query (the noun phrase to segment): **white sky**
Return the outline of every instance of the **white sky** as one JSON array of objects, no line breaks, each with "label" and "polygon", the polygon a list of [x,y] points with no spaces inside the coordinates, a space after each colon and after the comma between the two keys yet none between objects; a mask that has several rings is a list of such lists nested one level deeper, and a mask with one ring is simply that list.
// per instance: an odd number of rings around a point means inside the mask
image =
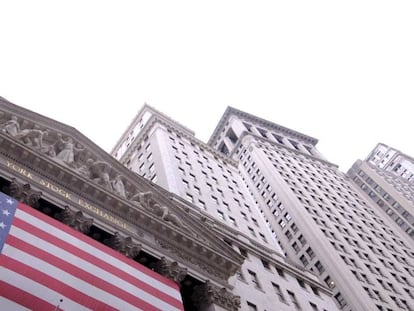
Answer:
[{"label": "white sky", "polygon": [[414,76],[414,1],[259,1],[170,1],[36,1],[2,0],[0,4],[0,95],[17,104],[75,127],[105,150],[110,151],[133,117],[145,102],[195,131],[197,137],[206,142],[227,106],[232,106],[319,139],[318,148],[328,160],[339,165],[345,172],[357,158],[365,158],[378,142],[383,142],[414,156],[413,130]]}]

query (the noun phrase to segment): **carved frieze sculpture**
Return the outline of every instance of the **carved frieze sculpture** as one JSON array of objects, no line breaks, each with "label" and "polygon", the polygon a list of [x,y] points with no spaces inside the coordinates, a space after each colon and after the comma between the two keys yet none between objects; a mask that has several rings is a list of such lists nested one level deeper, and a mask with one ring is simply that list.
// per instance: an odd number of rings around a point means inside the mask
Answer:
[{"label": "carved frieze sculpture", "polygon": [[178,217],[178,216],[171,212],[168,207],[160,205],[157,203],[155,204],[154,205],[154,212],[162,219],[175,225],[179,227],[182,227],[183,225],[181,221]]},{"label": "carved frieze sculpture", "polygon": [[[36,124],[28,120],[24,120],[20,123],[18,118],[14,115],[9,115],[8,119],[0,122],[0,127],[3,132],[17,140],[21,141],[29,147],[37,150],[48,156],[55,161],[70,168],[75,172],[87,178],[124,199],[128,199],[129,193],[136,193],[129,198],[131,203],[138,204],[159,217],[163,220],[172,224],[178,227],[183,227],[182,222],[176,213],[172,212],[169,207],[156,203],[151,192],[140,192],[135,189],[126,189],[125,178],[113,170],[108,163],[91,157],[85,159],[86,155],[91,153],[69,136],[63,137],[63,135],[51,129],[43,128]],[[30,200],[34,202],[35,197],[31,195]],[[2,113],[0,119],[6,115]]]},{"label": "carved frieze sculpture", "polygon": [[138,255],[141,250],[141,245],[133,242],[131,237],[123,237],[117,232],[115,232],[113,236],[111,238],[104,240],[105,244],[121,253],[130,258],[134,258]]},{"label": "carved frieze sculpture", "polygon": [[16,136],[20,131],[20,125],[16,116],[11,116],[10,120],[7,121],[1,124],[1,128],[3,132],[11,136]]},{"label": "carved frieze sculpture", "polygon": [[89,167],[90,175],[93,181],[102,186],[108,190],[112,191],[113,190],[111,181],[109,173],[110,169],[109,164],[103,161],[95,161],[91,159],[87,159],[87,163]]},{"label": "carved frieze sculpture", "polygon": [[19,183],[14,177],[11,181],[9,186],[5,189],[4,189],[7,194],[19,201],[25,204],[35,208],[37,209],[39,206],[39,202],[38,202],[41,197],[42,193],[41,191],[37,191],[31,188],[30,184],[25,184]]},{"label": "carved frieze sculpture", "polygon": [[113,190],[116,194],[125,199],[127,197],[127,193],[126,191],[124,182],[122,176],[118,174],[112,182],[111,182]]},{"label": "carved frieze sculpture", "polygon": [[178,283],[182,281],[185,277],[187,274],[187,268],[180,267],[176,261],[172,262],[168,261],[165,257],[163,257],[155,264],[154,269],[155,271],[160,274]]},{"label": "carved frieze sculpture", "polygon": [[55,147],[53,152],[57,154],[53,157],[55,160],[72,167],[76,166],[75,163],[75,153],[79,152],[84,151],[84,147],[78,147],[73,141],[71,137],[67,137],[65,140],[59,132],[57,135],[58,141],[53,145],[57,147]]},{"label": "carved frieze sculpture", "polygon": [[212,304],[215,304],[222,307],[227,310],[232,311],[237,311],[240,307],[240,297],[235,295],[230,292],[225,288],[221,288],[212,284],[208,280],[203,284],[195,287],[193,292],[192,299],[195,305],[201,310],[206,307]]},{"label": "carved frieze sculpture", "polygon": [[141,205],[149,211],[150,211],[165,221],[169,222],[179,227],[183,227],[183,223],[176,214],[172,213],[168,207],[157,203],[153,199],[152,192],[139,192],[131,196],[129,200],[133,203]]},{"label": "carved frieze sculpture", "polygon": [[69,208],[69,206],[65,206],[64,210],[57,215],[57,219],[58,219],[65,224],[85,234],[88,234],[91,227],[93,223],[93,219],[91,218],[85,217],[81,211],[75,211]]},{"label": "carved frieze sculpture", "polygon": [[132,203],[141,205],[146,208],[146,209],[151,210],[154,203],[155,203],[153,200],[153,193],[150,191],[146,192],[138,192],[131,196],[129,199]]},{"label": "carved frieze sculpture", "polygon": [[48,130],[40,130],[39,128],[36,128],[32,129],[25,129],[21,131],[15,135],[16,138],[21,140],[27,145],[36,149],[38,149],[42,151],[49,150],[49,148],[45,146],[44,146],[43,142],[44,138],[48,136]]}]

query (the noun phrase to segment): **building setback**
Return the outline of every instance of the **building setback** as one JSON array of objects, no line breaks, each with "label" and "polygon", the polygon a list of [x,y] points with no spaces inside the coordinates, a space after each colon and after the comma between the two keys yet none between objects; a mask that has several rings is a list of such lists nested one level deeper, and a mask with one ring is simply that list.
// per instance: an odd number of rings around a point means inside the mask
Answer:
[{"label": "building setback", "polygon": [[[195,139],[193,132],[148,106],[144,106],[115,146],[112,155],[131,170],[189,201],[203,214],[214,219],[214,228],[226,228],[226,241],[246,258],[237,276],[230,279],[234,293],[241,296],[241,310],[275,310],[275,304],[284,299],[290,306],[280,304],[276,309],[284,310],[290,308],[315,310],[319,309],[334,310],[327,299],[317,299],[312,295],[312,291],[296,292],[292,282],[287,282],[273,271],[274,267],[286,267],[302,270],[302,277],[309,276],[304,285],[300,277],[293,275],[301,286],[309,287],[311,277],[316,276],[318,280],[330,289],[337,308],[344,310],[413,310],[414,258],[411,241],[407,236],[401,236],[395,224],[389,221],[360,190],[351,179],[323,157],[316,148],[316,139],[230,107],[225,111],[207,145]],[[279,301],[272,298],[275,290],[279,295]],[[270,262],[272,273],[266,270]]]}]

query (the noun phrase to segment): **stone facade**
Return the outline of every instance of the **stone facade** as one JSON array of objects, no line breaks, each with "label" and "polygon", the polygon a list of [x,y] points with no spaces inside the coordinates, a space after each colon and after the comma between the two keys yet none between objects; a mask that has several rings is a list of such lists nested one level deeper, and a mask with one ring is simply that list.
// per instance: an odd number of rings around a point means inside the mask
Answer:
[{"label": "stone facade", "polygon": [[[223,288],[222,295],[226,297],[232,296],[228,280],[240,267],[243,257],[233,250],[224,242],[199,217],[189,213],[190,208],[186,202],[174,199],[173,195],[135,175],[73,128],[67,126],[14,105],[0,97],[0,176],[2,191],[79,231],[96,239],[125,255],[145,264],[167,277],[188,287],[187,292],[209,280],[209,284]],[[198,301],[192,301],[191,295],[183,293],[185,304],[190,310]],[[214,302],[210,307],[214,309]]]}]

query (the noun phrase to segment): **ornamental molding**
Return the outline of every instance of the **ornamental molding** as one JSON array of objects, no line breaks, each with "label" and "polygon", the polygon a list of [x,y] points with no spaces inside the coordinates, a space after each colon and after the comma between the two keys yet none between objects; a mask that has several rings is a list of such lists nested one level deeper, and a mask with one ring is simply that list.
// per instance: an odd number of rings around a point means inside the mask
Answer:
[{"label": "ornamental molding", "polygon": [[39,199],[41,198],[42,192],[34,189],[32,187],[29,183],[22,183],[17,181],[16,178],[12,178],[9,186],[2,190],[10,196],[21,202],[34,208],[38,209],[39,205]]},{"label": "ornamental molding", "polygon": [[134,242],[130,236],[124,237],[118,232],[115,232],[113,236],[112,236],[108,239],[104,240],[104,244],[112,248],[130,258],[134,258],[138,255],[142,248],[142,245]]},{"label": "ornamental molding", "polygon": [[63,223],[85,234],[88,234],[93,223],[93,218],[86,217],[82,212],[83,211],[77,211],[72,209],[68,206],[64,206],[64,208],[61,212],[56,215],[55,214],[55,218],[59,220]]},{"label": "ornamental molding", "polygon": [[203,307],[215,304],[229,311],[235,311],[239,310],[241,304],[240,300],[240,296],[236,296],[230,292],[225,288],[221,288],[213,284],[209,281],[207,281],[204,284],[196,286],[193,293],[192,298],[197,307],[201,309]]},{"label": "ornamental molding", "polygon": [[[219,158],[224,162],[229,163],[235,167],[238,165],[238,161],[231,158],[227,156],[215,149],[211,146],[199,140],[191,133],[186,132],[176,126],[177,122],[170,120],[161,118],[156,111],[157,114],[152,115],[136,137],[132,143],[128,151],[123,154],[119,160],[121,162],[125,159],[129,158],[136,149],[141,143],[144,138],[148,136],[153,129],[158,125],[162,125],[167,129],[169,129],[177,133],[182,137],[195,144],[199,145],[201,144],[203,148],[207,150]],[[180,127],[182,125],[178,124]]]},{"label": "ornamental molding", "polygon": [[181,283],[179,282],[183,281],[187,274],[187,268],[182,267],[175,261],[170,261],[165,258],[166,257],[161,257],[161,258],[154,266],[154,270],[158,273],[176,282],[177,283]]},{"label": "ornamental molding", "polygon": [[298,139],[311,144],[316,145],[318,141],[317,139],[282,126],[258,117],[231,107],[227,107],[227,108],[216,127],[208,142],[209,146],[215,144],[219,138],[222,131],[225,128],[227,121],[232,117],[230,116],[235,115],[242,119],[242,120],[249,121],[259,124],[264,127],[271,128],[276,131],[284,134],[293,138]]}]

